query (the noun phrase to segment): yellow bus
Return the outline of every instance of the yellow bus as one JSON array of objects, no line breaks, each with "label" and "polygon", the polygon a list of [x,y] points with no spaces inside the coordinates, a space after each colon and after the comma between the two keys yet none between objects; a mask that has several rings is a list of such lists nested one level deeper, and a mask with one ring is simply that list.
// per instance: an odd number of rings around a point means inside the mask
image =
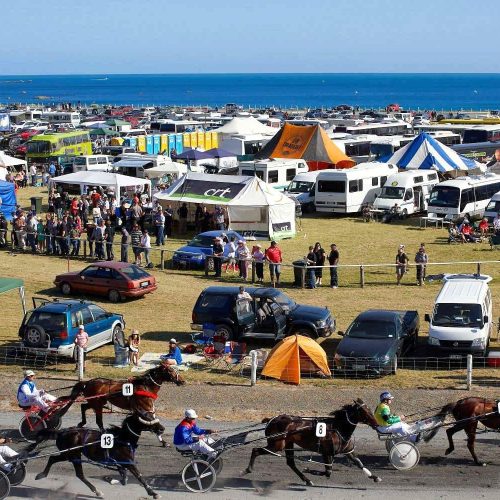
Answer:
[{"label": "yellow bus", "polygon": [[60,133],[42,134],[34,136],[27,142],[27,150],[26,157],[29,162],[37,161],[42,162],[57,161],[58,157],[65,155],[92,155],[92,145],[88,131],[73,131]]}]

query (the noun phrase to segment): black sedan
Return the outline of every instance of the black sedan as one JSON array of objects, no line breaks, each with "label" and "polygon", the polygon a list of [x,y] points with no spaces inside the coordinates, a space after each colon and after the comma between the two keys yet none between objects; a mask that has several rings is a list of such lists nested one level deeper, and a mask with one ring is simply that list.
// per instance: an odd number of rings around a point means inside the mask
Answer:
[{"label": "black sedan", "polygon": [[338,332],[343,338],[337,348],[334,359],[334,369],[346,372],[372,374],[395,374],[398,366],[398,358],[416,346],[418,337],[419,323],[418,311],[369,310],[362,313],[354,320],[345,333]]}]

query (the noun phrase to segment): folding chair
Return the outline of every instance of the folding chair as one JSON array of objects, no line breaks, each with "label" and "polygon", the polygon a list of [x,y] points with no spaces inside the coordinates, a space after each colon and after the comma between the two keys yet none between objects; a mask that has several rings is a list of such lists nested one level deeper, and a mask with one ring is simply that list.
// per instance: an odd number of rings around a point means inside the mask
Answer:
[{"label": "folding chair", "polygon": [[208,346],[213,344],[214,340],[215,332],[215,325],[210,323],[206,323],[208,324],[203,324],[203,329],[201,332],[191,333],[192,342],[199,348],[204,348]]}]

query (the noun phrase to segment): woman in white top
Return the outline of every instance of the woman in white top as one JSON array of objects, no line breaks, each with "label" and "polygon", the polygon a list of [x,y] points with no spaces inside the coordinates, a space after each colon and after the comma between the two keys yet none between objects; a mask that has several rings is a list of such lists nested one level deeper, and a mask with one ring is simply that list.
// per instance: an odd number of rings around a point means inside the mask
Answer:
[{"label": "woman in white top", "polygon": [[231,236],[231,240],[226,243],[225,246],[225,252],[223,252],[227,255],[228,259],[226,266],[225,272],[227,273],[230,266],[232,269],[233,273],[235,272],[236,268],[236,249],[235,238]]},{"label": "woman in white top", "polygon": [[262,251],[262,247],[259,243],[254,248],[252,255],[255,265],[255,269],[257,280],[257,282],[263,283],[264,275],[264,263],[265,255]]},{"label": "woman in white top", "polygon": [[144,229],[143,234],[141,238],[141,246],[143,249],[145,259],[146,263],[146,267],[152,267],[150,260],[151,241],[150,237],[148,233],[148,230]]},{"label": "woman in white top", "polygon": [[251,255],[249,250],[246,244],[243,240],[239,240],[238,245],[236,249],[236,256],[238,260],[238,264],[240,269],[240,275],[245,282],[247,279],[248,259]]}]

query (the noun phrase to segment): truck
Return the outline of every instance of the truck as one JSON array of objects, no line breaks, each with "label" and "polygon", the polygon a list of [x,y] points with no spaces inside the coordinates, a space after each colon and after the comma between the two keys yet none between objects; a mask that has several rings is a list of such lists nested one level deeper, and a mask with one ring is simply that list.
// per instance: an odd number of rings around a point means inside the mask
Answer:
[{"label": "truck", "polygon": [[339,330],[338,334],[343,337],[337,347],[334,357],[334,369],[338,371],[381,375],[386,374],[396,374],[398,366],[398,359],[417,347],[420,322],[418,311],[409,309],[405,311],[373,309],[365,311],[357,316],[345,332]]}]

